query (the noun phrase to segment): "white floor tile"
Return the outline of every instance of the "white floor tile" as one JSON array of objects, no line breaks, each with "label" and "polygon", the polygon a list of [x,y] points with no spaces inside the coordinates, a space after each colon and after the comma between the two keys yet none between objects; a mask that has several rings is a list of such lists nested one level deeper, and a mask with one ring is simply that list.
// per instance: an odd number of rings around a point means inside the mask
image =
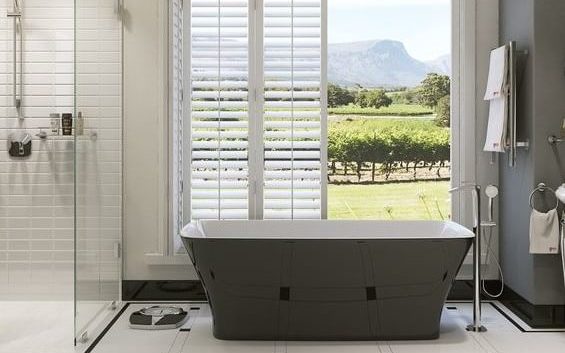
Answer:
[{"label": "white floor tile", "polygon": [[23,302],[3,301],[0,304],[0,353],[69,353],[74,352],[74,322],[73,311],[74,307],[72,301],[49,302],[41,301],[34,302],[28,301]]},{"label": "white floor tile", "polygon": [[200,353],[273,353],[275,349],[275,342],[271,341],[225,341],[214,339],[212,332],[212,319],[209,310],[207,306],[203,306],[198,318],[193,324],[188,341],[182,352],[187,353],[197,352]]},{"label": "white floor tile", "polygon": [[345,353],[343,352],[352,353],[380,353],[377,343],[368,341],[366,342],[287,342],[287,349],[286,353]]},{"label": "white floor tile", "polygon": [[[186,333],[182,333],[177,330],[137,330],[129,328],[129,317],[131,313],[149,305],[137,304],[132,304],[126,310],[96,346],[94,352],[97,353],[112,353],[121,352],[125,353],[129,352],[136,353],[168,353],[175,344],[178,335],[186,335]],[[182,304],[181,307],[188,311],[188,304]]]}]

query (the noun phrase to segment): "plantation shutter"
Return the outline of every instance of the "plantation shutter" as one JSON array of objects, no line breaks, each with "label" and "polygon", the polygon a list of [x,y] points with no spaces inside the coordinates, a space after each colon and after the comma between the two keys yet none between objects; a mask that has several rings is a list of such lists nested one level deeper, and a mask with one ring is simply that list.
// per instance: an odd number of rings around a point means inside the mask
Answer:
[{"label": "plantation shutter", "polygon": [[264,103],[263,107],[264,145],[264,219],[314,219],[322,217],[322,176],[325,169],[322,164],[323,121],[322,78],[322,0],[264,0],[263,15],[263,75]]},{"label": "plantation shutter", "polygon": [[192,219],[248,219],[248,146],[249,114],[248,89],[249,63],[248,0],[191,0],[190,5],[190,44],[190,105],[191,139],[190,198]]},{"label": "plantation shutter", "polygon": [[322,0],[191,0],[189,7],[190,52],[185,57],[184,67],[189,71],[189,104],[185,104],[191,128],[184,127],[186,136],[190,130],[190,166],[186,180],[190,180],[190,192],[185,201],[189,206],[191,219],[316,219],[324,216],[325,193],[323,175],[325,175],[325,117],[324,65]]}]

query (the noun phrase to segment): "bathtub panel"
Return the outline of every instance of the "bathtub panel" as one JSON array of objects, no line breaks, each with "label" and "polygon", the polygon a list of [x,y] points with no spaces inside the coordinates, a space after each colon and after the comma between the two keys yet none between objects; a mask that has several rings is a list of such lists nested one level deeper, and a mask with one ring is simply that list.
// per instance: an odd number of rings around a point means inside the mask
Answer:
[{"label": "bathtub panel", "polygon": [[363,265],[359,246],[355,241],[345,240],[336,240],[329,242],[326,240],[300,240],[298,247],[295,242],[292,251],[292,267],[291,269],[292,287],[301,287],[312,288],[318,287],[322,288],[331,287],[347,288],[352,287],[364,287],[363,282]]},{"label": "bathtub panel", "polygon": [[341,341],[344,340],[364,340],[375,335],[371,328],[368,310],[368,304],[366,300],[358,301],[329,302],[323,301],[294,301],[290,303],[289,324],[287,329],[283,337],[287,337],[291,340],[326,340],[328,339]]}]

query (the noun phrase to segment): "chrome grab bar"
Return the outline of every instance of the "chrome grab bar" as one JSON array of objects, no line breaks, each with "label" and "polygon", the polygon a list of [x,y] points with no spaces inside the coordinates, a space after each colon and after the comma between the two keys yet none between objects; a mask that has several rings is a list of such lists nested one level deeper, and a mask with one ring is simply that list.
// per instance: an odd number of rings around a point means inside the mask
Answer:
[{"label": "chrome grab bar", "polygon": [[[23,90],[23,37],[21,21],[22,13],[18,1],[14,1],[14,7],[12,11],[7,13],[7,18],[13,18],[13,92],[13,103],[21,118],[20,108],[22,104]],[[19,83],[19,94],[18,89],[17,52],[18,32],[19,30],[20,56],[19,64],[20,62]]]}]

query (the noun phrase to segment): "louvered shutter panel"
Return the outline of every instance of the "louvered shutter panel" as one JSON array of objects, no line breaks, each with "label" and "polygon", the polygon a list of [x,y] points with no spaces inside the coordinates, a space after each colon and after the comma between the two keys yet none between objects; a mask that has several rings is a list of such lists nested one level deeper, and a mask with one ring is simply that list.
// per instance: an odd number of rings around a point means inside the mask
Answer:
[{"label": "louvered shutter panel", "polygon": [[264,219],[315,219],[321,217],[321,202],[322,174],[321,157],[322,123],[321,103],[322,72],[321,68],[322,48],[321,29],[322,25],[321,0],[264,0],[263,35],[263,67],[264,101],[263,109],[264,131]]},{"label": "louvered shutter panel", "polygon": [[191,172],[190,192],[191,212],[191,219],[248,219],[248,129],[249,125],[248,88],[249,59],[248,36],[248,0],[192,0],[190,7],[190,31],[191,35],[190,70]]},{"label": "louvered shutter panel", "polygon": [[171,200],[172,204],[173,220],[172,224],[174,237],[174,245],[175,251],[184,249],[178,236],[183,226],[183,197],[182,193],[183,175],[183,129],[183,101],[182,97],[183,89],[183,11],[182,0],[172,0],[171,5],[171,43],[170,54],[171,76],[171,109],[172,119],[171,123],[172,131],[172,139],[171,143],[173,160],[177,162],[172,164],[172,187]]}]

